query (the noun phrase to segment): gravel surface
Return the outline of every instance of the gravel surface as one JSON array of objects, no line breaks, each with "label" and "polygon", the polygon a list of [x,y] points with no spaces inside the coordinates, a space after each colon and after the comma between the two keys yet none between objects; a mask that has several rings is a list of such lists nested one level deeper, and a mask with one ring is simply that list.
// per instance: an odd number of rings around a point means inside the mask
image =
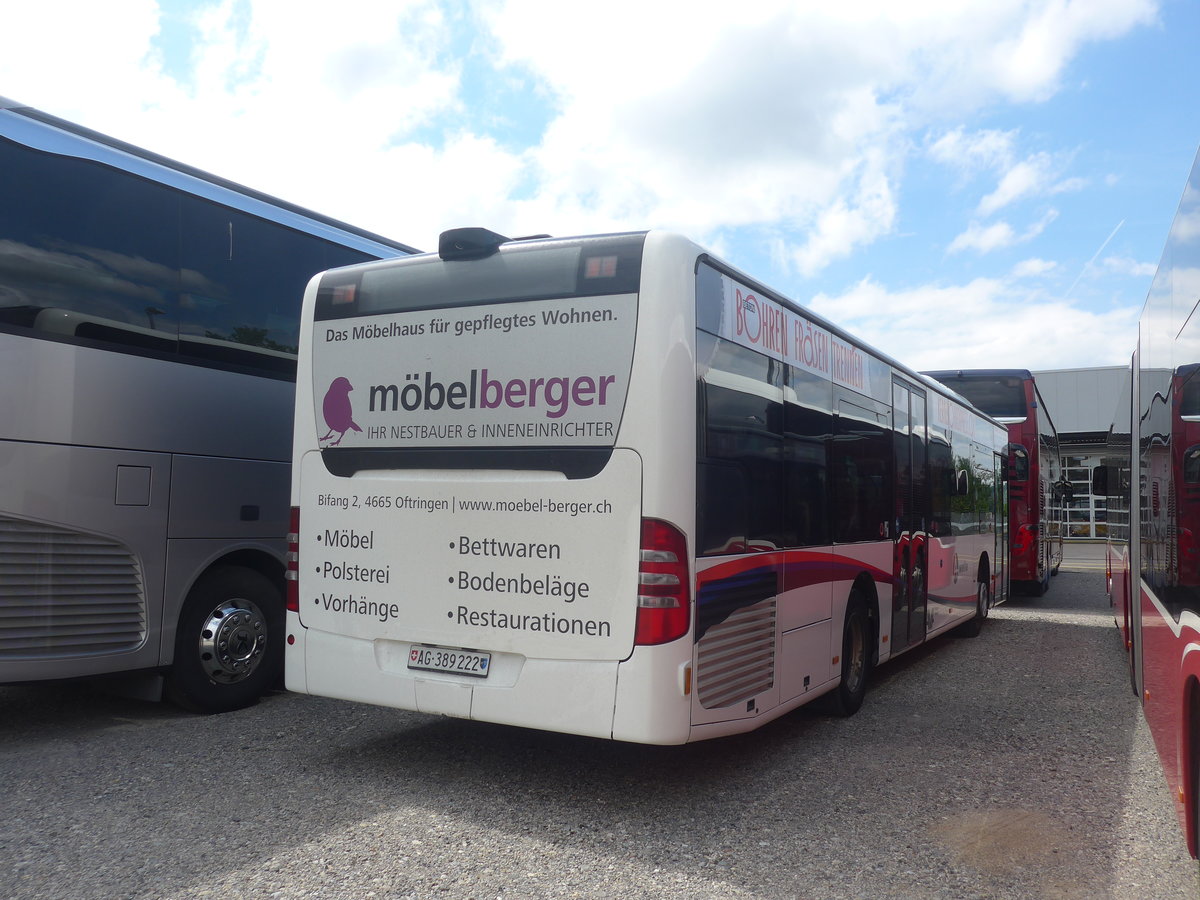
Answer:
[{"label": "gravel surface", "polygon": [[998,607],[979,638],[939,640],[877,671],[863,710],[851,720],[833,720],[802,710],[753,734],[681,748],[649,748],[462,722],[280,693],[242,712],[209,718],[93,692],[84,686],[0,687],[0,897],[15,898],[682,898],[948,898],[1120,898],[1156,900],[1198,897],[1196,863],[1189,858],[1147,730],[1125,676],[1123,656],[1095,562],[1070,559],[1046,596]]}]

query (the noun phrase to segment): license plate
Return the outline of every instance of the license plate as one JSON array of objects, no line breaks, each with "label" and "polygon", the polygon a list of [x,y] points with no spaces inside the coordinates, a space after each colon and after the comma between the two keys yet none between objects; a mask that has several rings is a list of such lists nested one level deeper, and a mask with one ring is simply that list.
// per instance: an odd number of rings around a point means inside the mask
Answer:
[{"label": "license plate", "polygon": [[424,646],[415,646],[410,649],[407,665],[409,669],[452,673],[484,678],[488,675],[490,664],[490,653],[484,652]]}]

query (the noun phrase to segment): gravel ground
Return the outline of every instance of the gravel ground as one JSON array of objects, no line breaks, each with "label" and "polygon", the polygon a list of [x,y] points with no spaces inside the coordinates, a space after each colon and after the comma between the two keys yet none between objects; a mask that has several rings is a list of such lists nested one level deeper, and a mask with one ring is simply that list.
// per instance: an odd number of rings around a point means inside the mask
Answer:
[{"label": "gravel ground", "polygon": [[1198,897],[1196,864],[1188,856],[1148,732],[1126,681],[1121,650],[1095,562],[1070,559],[1046,596],[998,607],[979,639],[943,639],[878,671],[862,713],[845,721],[801,711],[750,735],[681,748],[647,748],[463,722],[280,693],[245,711],[209,719],[71,686],[0,687],[0,897],[17,898],[634,898],[953,898],[1110,898],[1157,900]]}]

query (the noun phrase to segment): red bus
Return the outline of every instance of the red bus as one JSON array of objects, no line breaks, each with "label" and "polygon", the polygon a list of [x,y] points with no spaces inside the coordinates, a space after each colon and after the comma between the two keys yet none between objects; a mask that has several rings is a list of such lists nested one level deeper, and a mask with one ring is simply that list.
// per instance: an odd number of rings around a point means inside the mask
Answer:
[{"label": "red bus", "polygon": [[[1093,492],[1107,493],[1110,512],[1109,587],[1116,621],[1126,641],[1131,685],[1142,703],[1184,831],[1190,854],[1200,858],[1200,550],[1200,318],[1197,314],[1196,270],[1200,265],[1200,232],[1194,226],[1200,211],[1200,157],[1194,165],[1139,322],[1138,342],[1110,434],[1108,457],[1093,477]],[[1124,527],[1111,528],[1111,513],[1115,505]]]},{"label": "red bus", "polygon": [[1055,492],[1061,490],[1063,473],[1057,432],[1031,372],[1018,369],[981,369],[924,372],[968,399],[974,405],[1006,426],[1009,434],[1008,457],[1008,514],[1010,549],[1010,568],[1013,590],[1040,596],[1048,589],[1050,576],[1057,573],[1063,559],[1063,503]]}]

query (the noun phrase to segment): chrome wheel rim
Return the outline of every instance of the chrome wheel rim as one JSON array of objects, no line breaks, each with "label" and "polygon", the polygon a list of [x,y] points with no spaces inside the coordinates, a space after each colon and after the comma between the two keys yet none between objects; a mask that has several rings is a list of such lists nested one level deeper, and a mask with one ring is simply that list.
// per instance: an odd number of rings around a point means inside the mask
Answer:
[{"label": "chrome wheel rim", "polygon": [[267,640],[267,623],[261,609],[251,601],[242,599],[224,601],[212,610],[201,627],[199,642],[199,654],[202,667],[209,678],[218,683],[231,684],[244,680],[254,672],[263,658]]}]

